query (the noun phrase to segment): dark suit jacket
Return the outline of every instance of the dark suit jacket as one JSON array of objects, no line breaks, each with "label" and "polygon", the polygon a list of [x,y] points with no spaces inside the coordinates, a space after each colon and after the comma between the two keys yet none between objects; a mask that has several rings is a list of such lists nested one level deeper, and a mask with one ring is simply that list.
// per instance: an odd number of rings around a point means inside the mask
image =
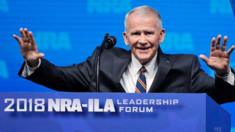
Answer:
[{"label": "dark suit jacket", "polygon": [[[150,92],[189,93],[207,93],[219,103],[229,102],[235,100],[235,87],[229,84],[221,79],[216,77],[215,79],[211,78],[200,69],[200,65],[196,56],[192,55],[175,55],[165,54],[159,49],[157,60],[158,66],[158,71],[150,88]],[[60,67],[56,66],[45,59],[42,59],[41,66],[30,76],[26,78],[30,80],[56,90],[63,91],[95,92],[96,90],[95,64],[96,60],[97,48],[93,54],[84,62],[66,67]],[[124,71],[126,71],[127,67],[131,60],[131,52],[123,49],[117,48],[112,48],[114,49],[104,50],[101,57],[100,76],[100,92],[125,92],[123,88],[120,83],[120,80]],[[22,67],[19,73],[21,75],[23,67]]]}]

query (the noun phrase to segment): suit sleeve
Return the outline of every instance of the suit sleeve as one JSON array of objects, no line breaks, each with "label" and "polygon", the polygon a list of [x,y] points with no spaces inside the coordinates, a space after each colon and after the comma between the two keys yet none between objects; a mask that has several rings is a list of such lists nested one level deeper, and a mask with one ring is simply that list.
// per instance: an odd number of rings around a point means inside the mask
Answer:
[{"label": "suit sleeve", "polygon": [[[62,67],[57,66],[51,63],[45,59],[42,59],[40,67],[36,69],[34,73],[26,78],[27,79],[34,82],[42,85],[55,90],[62,91],[66,91],[71,92],[69,91],[86,92],[93,91],[96,89],[95,88],[91,86],[92,81],[95,80],[95,64],[97,49],[94,52],[86,61],[79,64],[75,64],[70,66]],[[24,63],[18,74],[21,75],[23,69]]]},{"label": "suit sleeve", "polygon": [[[207,75],[200,67],[199,61],[198,60],[196,56],[195,55],[192,61],[191,80],[191,90],[192,92],[201,93],[206,93],[215,100],[219,104],[227,102],[235,101],[235,86],[230,85],[229,83],[220,78],[216,77],[215,78],[215,79]],[[232,69],[233,73],[235,72]]]}]

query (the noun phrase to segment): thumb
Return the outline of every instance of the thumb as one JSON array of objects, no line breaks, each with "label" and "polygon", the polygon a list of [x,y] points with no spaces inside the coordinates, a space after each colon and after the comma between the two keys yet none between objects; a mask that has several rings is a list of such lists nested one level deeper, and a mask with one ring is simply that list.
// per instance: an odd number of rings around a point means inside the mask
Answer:
[{"label": "thumb", "polygon": [[208,56],[207,58],[204,54],[200,54],[199,56],[207,65],[208,60],[209,62]]},{"label": "thumb", "polygon": [[234,49],[235,49],[235,45],[232,45],[231,47],[227,52],[229,56],[230,56]]}]

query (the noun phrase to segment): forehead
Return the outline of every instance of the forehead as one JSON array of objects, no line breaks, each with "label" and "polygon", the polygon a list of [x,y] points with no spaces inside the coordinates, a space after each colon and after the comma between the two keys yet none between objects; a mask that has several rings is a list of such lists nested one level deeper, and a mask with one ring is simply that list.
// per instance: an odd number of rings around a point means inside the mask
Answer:
[{"label": "forehead", "polygon": [[127,21],[126,25],[127,30],[153,30],[158,29],[159,25],[159,19],[154,15],[144,15],[134,14],[130,14],[128,17],[126,23]]}]

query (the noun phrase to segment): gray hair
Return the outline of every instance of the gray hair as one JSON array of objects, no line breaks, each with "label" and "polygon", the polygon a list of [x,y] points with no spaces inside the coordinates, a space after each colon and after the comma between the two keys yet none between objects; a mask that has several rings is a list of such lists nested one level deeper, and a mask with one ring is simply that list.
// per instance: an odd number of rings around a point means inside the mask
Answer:
[{"label": "gray hair", "polygon": [[155,15],[157,19],[159,27],[162,28],[163,26],[162,27],[162,22],[161,17],[159,12],[151,7],[150,7],[146,5],[142,5],[144,6],[139,6],[135,8],[128,12],[125,16],[124,24],[125,28],[126,31],[127,29],[127,20],[128,16],[135,12],[139,12],[137,13],[144,16],[152,15]]}]

